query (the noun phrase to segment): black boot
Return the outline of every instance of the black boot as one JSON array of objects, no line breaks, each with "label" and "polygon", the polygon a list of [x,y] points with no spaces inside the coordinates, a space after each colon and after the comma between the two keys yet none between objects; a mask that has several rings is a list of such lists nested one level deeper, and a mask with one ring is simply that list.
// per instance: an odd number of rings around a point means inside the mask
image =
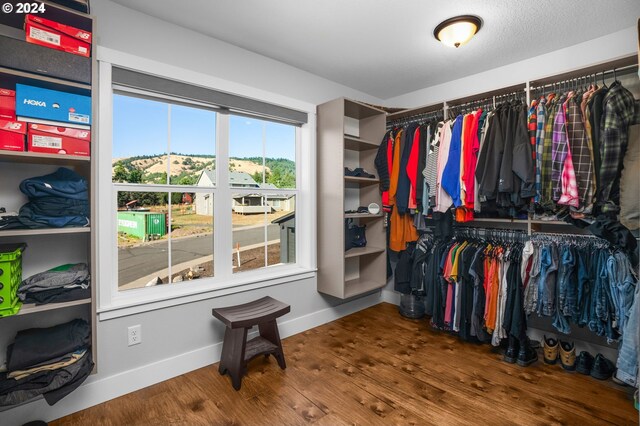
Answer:
[{"label": "black boot", "polygon": [[504,361],[510,363],[515,363],[518,357],[519,347],[519,340],[512,335],[509,335],[509,343],[508,347],[505,352],[503,358]]},{"label": "black boot", "polygon": [[517,362],[518,366],[526,367],[538,360],[538,356],[536,350],[531,347],[531,343],[528,337],[524,337],[526,338],[520,339],[520,348],[518,353]]}]

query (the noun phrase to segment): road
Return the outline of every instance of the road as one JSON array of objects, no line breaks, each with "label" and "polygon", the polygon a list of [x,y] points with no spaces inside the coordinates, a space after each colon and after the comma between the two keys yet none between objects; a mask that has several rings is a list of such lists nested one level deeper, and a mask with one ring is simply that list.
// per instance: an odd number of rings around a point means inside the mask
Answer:
[{"label": "road", "polygon": [[[168,241],[160,241],[138,246],[118,249],[118,260],[119,268],[118,275],[119,283],[129,283],[137,279],[157,272],[168,267]],[[179,238],[172,241],[172,263],[175,265],[202,257],[213,255],[213,241],[210,235]],[[264,227],[237,230],[233,232],[233,248],[238,242],[241,247],[264,242]],[[267,229],[267,241],[279,239],[280,232],[277,224],[270,224]]]}]

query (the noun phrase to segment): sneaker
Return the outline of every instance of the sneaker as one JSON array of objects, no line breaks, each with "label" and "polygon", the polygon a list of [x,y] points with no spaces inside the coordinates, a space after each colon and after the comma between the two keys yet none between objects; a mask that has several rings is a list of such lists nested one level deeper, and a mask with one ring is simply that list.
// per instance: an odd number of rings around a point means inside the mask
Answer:
[{"label": "sneaker", "polygon": [[518,357],[519,349],[519,341],[513,335],[509,335],[508,341],[509,343],[507,348],[503,356],[504,361],[511,364],[516,363]]},{"label": "sneaker", "polygon": [[548,338],[544,335],[543,348],[544,358],[544,362],[547,364],[555,365],[557,361],[559,348],[558,350],[559,345],[557,340],[553,338]]},{"label": "sneaker", "polygon": [[517,363],[519,366],[526,367],[538,360],[538,356],[536,350],[532,348],[531,344],[528,337],[520,342],[520,348],[518,352]]},{"label": "sneaker", "polygon": [[609,360],[600,353],[596,355],[590,375],[595,378],[599,380],[606,380],[610,378],[615,370],[615,367],[612,361]]},{"label": "sneaker", "polygon": [[593,356],[587,351],[582,351],[577,358],[576,363],[576,371],[581,374],[586,375],[590,375],[594,360]]},{"label": "sneaker", "polygon": [[567,371],[574,371],[576,368],[576,362],[575,347],[573,343],[565,342],[561,341],[559,345],[559,351],[561,364],[563,369]]}]

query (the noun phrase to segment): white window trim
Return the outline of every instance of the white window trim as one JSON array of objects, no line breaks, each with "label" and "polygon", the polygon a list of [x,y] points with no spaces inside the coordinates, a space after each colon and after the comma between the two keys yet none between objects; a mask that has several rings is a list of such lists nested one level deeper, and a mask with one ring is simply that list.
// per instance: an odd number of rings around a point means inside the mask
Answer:
[{"label": "white window trim", "polygon": [[[93,274],[97,277],[98,289],[98,312],[100,320],[104,320],[230,294],[316,276],[316,225],[315,106],[210,76],[125,54],[108,49],[98,48],[99,68],[99,118],[97,127],[98,137],[97,181],[98,209],[94,226],[97,231],[97,265],[93,265]],[[227,276],[216,268],[213,278],[183,282],[176,286],[168,285],[118,292],[117,287],[117,222],[115,218],[116,199],[111,179],[113,90],[111,75],[111,65],[139,70],[164,77],[185,81],[219,90],[232,91],[237,94],[303,110],[308,113],[308,123],[296,129],[296,135],[300,142],[296,154],[297,173],[296,206],[296,237],[297,257],[295,265],[284,265],[255,270]],[[231,228],[231,209],[223,208],[228,204],[215,201],[237,190],[220,185],[215,189],[214,210],[218,226]],[[231,265],[231,242],[216,236],[214,240],[214,252],[220,261]],[[228,148],[225,144],[217,143],[217,157],[224,160],[217,164],[218,182],[226,182],[224,174],[228,174],[228,164],[221,164],[227,161]],[[217,138],[224,137],[217,128]],[[287,192],[278,190],[269,192]]]}]

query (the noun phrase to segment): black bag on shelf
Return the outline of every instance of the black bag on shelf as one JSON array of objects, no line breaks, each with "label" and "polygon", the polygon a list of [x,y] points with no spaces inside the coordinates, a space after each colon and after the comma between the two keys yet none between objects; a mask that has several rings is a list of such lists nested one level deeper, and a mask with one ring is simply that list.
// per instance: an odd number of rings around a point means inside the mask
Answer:
[{"label": "black bag on shelf", "polygon": [[352,219],[345,219],[345,251],[355,247],[365,247],[367,243],[366,237],[365,233],[366,225],[359,226],[354,224]]}]

